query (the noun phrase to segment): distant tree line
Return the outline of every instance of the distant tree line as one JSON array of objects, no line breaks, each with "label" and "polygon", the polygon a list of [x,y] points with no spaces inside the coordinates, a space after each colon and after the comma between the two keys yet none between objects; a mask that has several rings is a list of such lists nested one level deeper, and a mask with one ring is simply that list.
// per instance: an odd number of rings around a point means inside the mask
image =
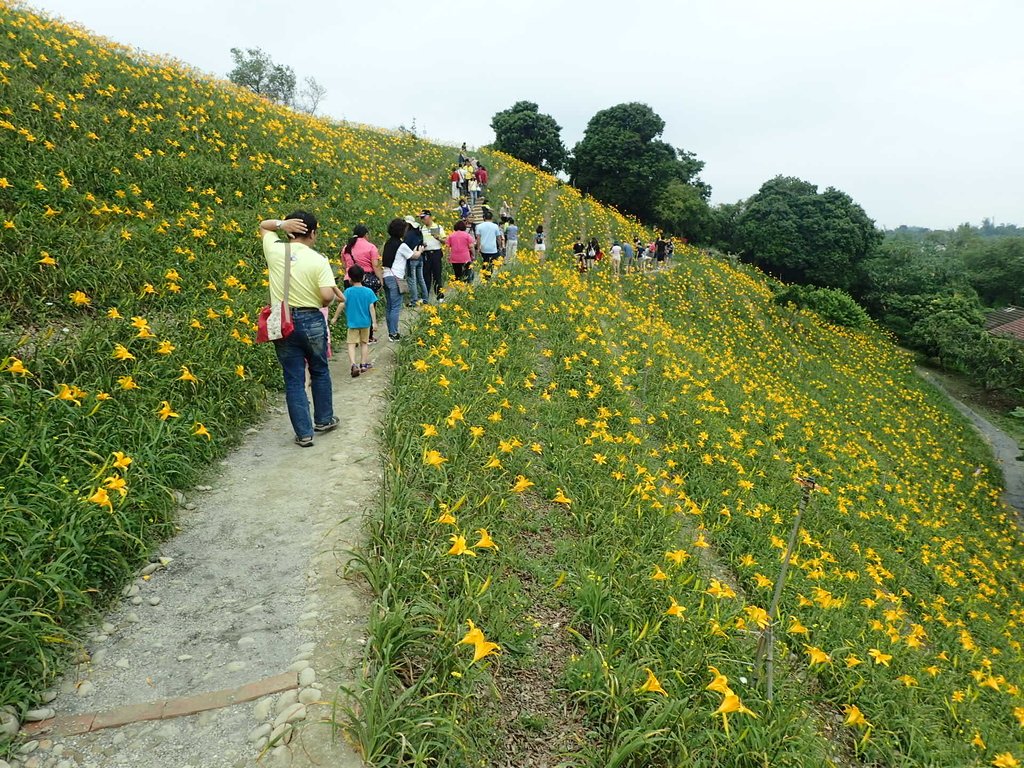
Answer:
[{"label": "distant tree line", "polygon": [[961,373],[986,388],[1024,400],[1024,348],[1019,342],[991,335],[984,329],[987,311],[1010,303],[1024,304],[1024,229],[985,220],[979,228],[966,225],[944,233],[911,226],[887,233],[880,231],[858,203],[843,191],[782,175],[766,181],[752,197],[730,204],[709,206],[711,187],[699,177],[704,165],[694,154],[661,140],[666,123],[646,104],[622,103],[597,112],[588,123],[582,139],[571,151],[562,142],[560,125],[533,102],[521,101],[493,116],[494,147],[552,173],[564,172],[578,189],[690,242],[729,251],[780,280],[777,301],[810,308],[835,323],[856,327],[866,325],[869,315],[908,346],[917,349],[947,369]]}]

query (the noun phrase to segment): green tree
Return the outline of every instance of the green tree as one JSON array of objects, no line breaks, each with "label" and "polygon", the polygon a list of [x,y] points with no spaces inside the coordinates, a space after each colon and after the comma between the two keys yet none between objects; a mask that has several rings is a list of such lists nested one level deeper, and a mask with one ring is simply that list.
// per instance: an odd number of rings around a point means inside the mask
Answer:
[{"label": "green tree", "polygon": [[504,152],[545,171],[555,173],[564,169],[568,160],[568,153],[561,139],[561,128],[551,115],[539,113],[537,104],[527,101],[519,101],[508,109],[497,113],[492,117],[491,126],[495,133],[494,149]]},{"label": "green tree", "polygon": [[281,104],[290,106],[294,103],[296,87],[296,77],[292,67],[274,63],[270,56],[260,48],[251,48],[244,51],[234,47],[230,51],[236,67],[228,74],[229,81]]},{"label": "green tree", "polygon": [[693,243],[703,244],[711,242],[715,229],[715,218],[710,208],[698,189],[677,179],[671,179],[661,190],[655,200],[653,210],[653,220],[667,232],[684,238]]},{"label": "green tree", "polygon": [[862,285],[862,263],[876,250],[883,237],[860,206],[843,192],[831,187],[820,193],[815,185],[796,178],[779,176],[763,184],[759,192],[749,199],[737,222],[737,234],[744,258],[789,282],[807,283],[842,289],[857,295]]},{"label": "green tree", "polygon": [[[579,189],[626,212],[648,219],[656,218],[656,208],[669,182],[674,180],[694,187],[705,201],[710,195],[710,187],[697,178],[704,164],[691,153],[676,149],[658,138],[664,130],[665,122],[648,105],[634,102],[620,104],[598,112],[590,119],[582,140],[576,145],[570,165],[571,182]],[[663,199],[663,210],[668,213],[676,206]]]},{"label": "green tree", "polygon": [[1024,299],[1024,237],[992,237],[972,241],[963,248],[962,253],[963,262],[971,285],[977,290],[985,304],[992,306],[1021,303]]}]

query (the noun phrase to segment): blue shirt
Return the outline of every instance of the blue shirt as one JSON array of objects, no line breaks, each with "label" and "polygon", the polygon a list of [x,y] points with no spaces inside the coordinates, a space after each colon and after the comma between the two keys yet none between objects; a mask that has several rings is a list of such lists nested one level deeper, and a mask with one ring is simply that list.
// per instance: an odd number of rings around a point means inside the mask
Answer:
[{"label": "blue shirt", "polygon": [[505,235],[507,241],[518,241],[518,233],[519,229],[517,225],[511,223],[506,229]]},{"label": "blue shirt", "polygon": [[621,244],[627,259],[633,259],[635,254],[632,245],[627,242]]},{"label": "blue shirt", "polygon": [[344,292],[346,304],[345,308],[347,325],[348,328],[368,328],[372,325],[370,309],[377,300],[376,294],[367,287],[357,284],[347,288]]},{"label": "blue shirt", "polygon": [[485,221],[475,226],[480,244],[481,253],[490,254],[494,254],[498,253],[498,237],[502,234],[499,226],[491,221]]}]

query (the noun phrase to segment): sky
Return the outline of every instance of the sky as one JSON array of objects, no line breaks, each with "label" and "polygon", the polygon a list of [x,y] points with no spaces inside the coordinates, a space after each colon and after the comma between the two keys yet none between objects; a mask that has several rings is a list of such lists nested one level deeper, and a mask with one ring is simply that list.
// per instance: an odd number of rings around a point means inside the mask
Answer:
[{"label": "sky", "polygon": [[1024,226],[1024,3],[1019,0],[815,0],[657,0],[518,0],[501,3],[443,0],[308,0],[294,4],[256,0],[34,0],[28,5],[81,24],[104,37],[154,53],[165,54],[222,78],[233,68],[230,48],[263,48],[277,63],[291,65],[300,81],[310,75],[328,89],[318,113],[386,128],[415,124],[421,136],[477,146],[492,142],[491,117],[517,101],[530,100],[557,120],[569,149],[582,138],[588,120],[599,110],[624,102],[645,102],[665,120],[664,140],[706,162],[701,178],[712,186],[712,203],[730,203],[750,196],[775,175],[795,176],[824,188],[835,187],[849,194],[881,228],[912,225],[943,229],[987,219]]}]

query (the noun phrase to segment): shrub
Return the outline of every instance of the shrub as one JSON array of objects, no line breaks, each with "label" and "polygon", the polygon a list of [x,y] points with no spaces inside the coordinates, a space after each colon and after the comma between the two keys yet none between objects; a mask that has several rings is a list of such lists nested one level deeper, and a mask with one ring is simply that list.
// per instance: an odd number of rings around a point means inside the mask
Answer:
[{"label": "shrub", "polygon": [[812,286],[790,285],[784,287],[774,298],[779,305],[793,304],[800,308],[808,309],[815,312],[832,324],[859,329],[866,328],[869,324],[869,318],[865,310],[846,292],[838,289],[822,288]]}]

